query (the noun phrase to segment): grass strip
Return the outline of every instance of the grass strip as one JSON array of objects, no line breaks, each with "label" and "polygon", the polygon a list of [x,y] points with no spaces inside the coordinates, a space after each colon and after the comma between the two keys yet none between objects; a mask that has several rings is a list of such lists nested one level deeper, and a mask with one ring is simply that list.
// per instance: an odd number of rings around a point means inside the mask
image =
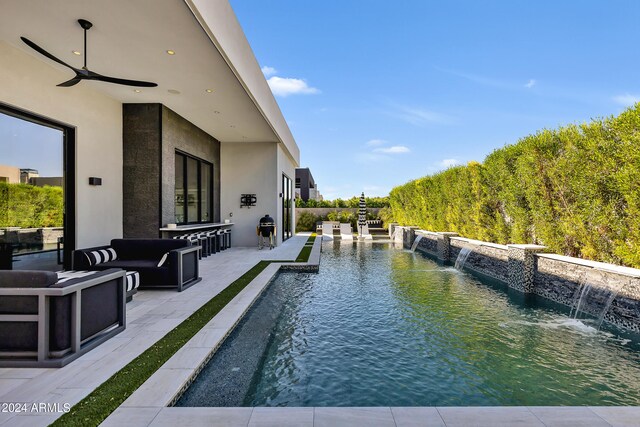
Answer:
[{"label": "grass strip", "polygon": [[316,238],[316,233],[312,233],[312,234],[304,245],[295,261],[298,262],[308,262],[308,260],[312,250],[312,245]]},{"label": "grass strip", "polygon": [[171,357],[181,348],[201,329],[230,301],[273,261],[261,261],[231,284],[149,348],[102,384],[81,401],[72,407],[71,411],[58,418],[51,426],[60,427],[65,426],[98,426]]}]

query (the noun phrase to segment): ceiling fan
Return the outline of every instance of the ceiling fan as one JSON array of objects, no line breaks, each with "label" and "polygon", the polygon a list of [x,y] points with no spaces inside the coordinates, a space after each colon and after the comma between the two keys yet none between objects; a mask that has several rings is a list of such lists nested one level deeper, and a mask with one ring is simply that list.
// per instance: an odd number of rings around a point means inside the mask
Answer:
[{"label": "ceiling fan", "polygon": [[80,69],[74,67],[64,62],[48,52],[30,40],[25,37],[21,37],[21,40],[34,50],[52,60],[73,70],[77,75],[73,78],[57,85],[61,87],[68,87],[73,86],[83,80],[94,80],[124,85],[139,87],[156,87],[157,83],[142,81],[123,79],[102,75],[92,71],[87,68],[87,31],[94,25],[90,22],[79,18],[78,23],[84,30],[84,66]]}]

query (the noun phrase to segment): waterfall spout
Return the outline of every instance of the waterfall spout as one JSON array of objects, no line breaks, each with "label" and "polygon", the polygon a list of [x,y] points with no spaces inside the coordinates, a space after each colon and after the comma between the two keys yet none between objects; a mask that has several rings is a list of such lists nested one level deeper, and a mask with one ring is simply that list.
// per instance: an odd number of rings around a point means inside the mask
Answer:
[{"label": "waterfall spout", "polygon": [[466,247],[462,247],[456,259],[454,267],[458,270],[462,271],[467,260],[469,256],[472,252],[472,249]]},{"label": "waterfall spout", "polygon": [[423,237],[422,235],[417,235],[413,243],[411,248],[411,252],[415,252],[415,251],[418,246],[420,241]]},{"label": "waterfall spout", "polygon": [[594,317],[594,326],[599,330],[603,321],[613,302],[620,292],[624,289],[625,283],[618,287],[613,289],[596,287],[587,282],[586,278],[580,279],[580,286],[574,295],[574,300],[571,309],[570,316],[574,319],[579,319],[582,312],[582,317],[589,315]]}]

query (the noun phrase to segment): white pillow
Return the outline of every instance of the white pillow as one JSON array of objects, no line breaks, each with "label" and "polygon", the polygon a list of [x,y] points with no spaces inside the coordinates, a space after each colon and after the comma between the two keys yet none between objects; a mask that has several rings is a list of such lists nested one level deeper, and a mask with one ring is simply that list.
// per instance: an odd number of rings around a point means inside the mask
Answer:
[{"label": "white pillow", "polygon": [[168,257],[169,253],[170,252],[166,252],[160,260],[157,266],[158,267],[162,267],[163,265],[166,261]]}]

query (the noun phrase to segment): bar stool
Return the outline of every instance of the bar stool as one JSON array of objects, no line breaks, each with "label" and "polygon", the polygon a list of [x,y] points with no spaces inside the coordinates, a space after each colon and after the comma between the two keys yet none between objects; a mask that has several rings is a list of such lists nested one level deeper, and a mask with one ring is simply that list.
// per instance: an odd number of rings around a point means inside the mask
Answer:
[{"label": "bar stool", "polygon": [[221,229],[217,229],[219,230],[216,230],[217,239],[217,243],[219,248],[219,250],[225,250],[226,248],[224,240],[224,231]]},{"label": "bar stool", "polygon": [[223,230],[224,234],[224,243],[226,248],[230,248],[231,246],[231,229],[229,228]]},{"label": "bar stool", "polygon": [[198,258],[202,260],[202,246],[199,245],[200,241],[200,239],[195,236],[191,234],[184,234],[182,235],[178,235],[173,237],[173,239],[180,239],[189,240],[189,242],[193,245],[201,246],[198,250]]},{"label": "bar stool", "polygon": [[217,239],[217,234],[215,230],[211,230],[206,232],[207,237],[208,236],[210,248],[211,248],[211,253],[214,254],[218,252],[219,252],[219,245],[216,243]]}]

